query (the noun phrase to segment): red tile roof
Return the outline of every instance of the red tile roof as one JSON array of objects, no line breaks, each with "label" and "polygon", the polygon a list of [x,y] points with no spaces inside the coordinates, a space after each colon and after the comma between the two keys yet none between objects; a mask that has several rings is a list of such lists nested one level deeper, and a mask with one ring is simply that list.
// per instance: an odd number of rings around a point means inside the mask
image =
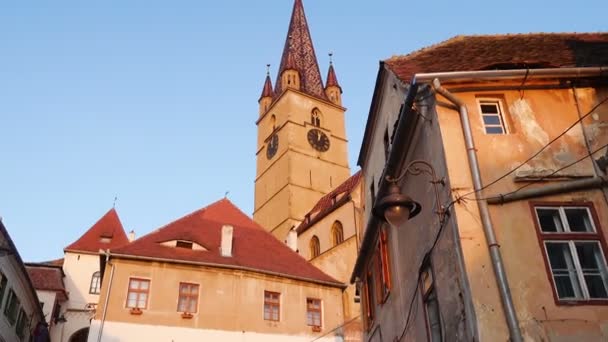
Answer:
[{"label": "red tile roof", "polygon": [[273,96],[273,92],[271,80],[269,73],[266,77],[265,82],[263,88],[262,95],[261,93],[260,99],[264,98],[265,97],[271,97]]},{"label": "red tile roof", "polygon": [[[329,193],[322,197],[308,213],[306,216],[307,220],[303,221],[295,230],[300,234],[307,230],[310,227],[321,219],[341,206],[349,200],[349,196],[355,189],[361,179],[361,171],[359,171],[353,175]],[[339,199],[337,198],[341,195],[344,195]]]},{"label": "red tile roof", "polygon": [[[169,261],[175,261],[198,263],[253,270],[263,273],[279,274],[288,277],[326,283],[340,287],[344,285],[310,264],[304,259],[262,228],[227,199],[223,199],[185,216],[155,231],[136,240],[125,246],[112,250],[112,254],[116,257],[136,256],[165,259]],[[233,239],[233,252],[232,257],[222,257],[220,253],[221,231],[223,225],[230,225],[234,226]],[[178,248],[160,245],[162,242],[181,240],[191,241],[205,247],[207,251]]]},{"label": "red tile roof", "polygon": [[335,86],[340,88],[335,71],[333,65],[333,63],[330,63],[330,64],[327,77],[326,86],[326,87]]},{"label": "red tile roof", "polygon": [[[112,249],[127,244],[129,241],[124,229],[115,209],[112,208],[101,218],[83,235],[76,241],[65,248],[66,251],[87,252],[97,253],[101,249]],[[110,242],[102,242],[102,238],[111,238]]]},{"label": "red tile roof", "polygon": [[284,90],[280,81],[283,71],[290,69],[294,69],[298,71],[300,76],[300,90],[303,92],[321,99],[327,100],[322,82],[321,75],[314,49],[302,2],[302,0],[295,0],[289,27],[275,86],[275,96],[280,96]]},{"label": "red tile roof", "polygon": [[62,298],[59,300],[67,300],[67,295],[63,279],[64,275],[61,267],[53,266],[48,266],[41,264],[37,264],[27,263],[26,268],[27,272],[33,285],[36,290],[55,291],[61,294]]},{"label": "red tile roof", "polygon": [[509,69],[601,66],[608,65],[608,33],[533,33],[525,34],[463,36],[457,36],[441,43],[416,51],[407,55],[392,57],[384,62],[403,82],[410,82],[415,73]]}]

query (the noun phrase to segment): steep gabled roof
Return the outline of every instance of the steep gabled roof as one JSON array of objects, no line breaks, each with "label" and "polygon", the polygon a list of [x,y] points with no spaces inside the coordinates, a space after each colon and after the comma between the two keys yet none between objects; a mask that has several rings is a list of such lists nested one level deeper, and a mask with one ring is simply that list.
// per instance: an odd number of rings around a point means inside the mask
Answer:
[{"label": "steep gabled roof", "polygon": [[546,68],[604,66],[608,64],[608,33],[532,33],[530,34],[484,35],[474,36],[457,36],[435,45],[414,52],[407,55],[393,57],[385,61],[386,65],[404,82],[410,82],[413,76],[418,73],[507,69]]},{"label": "steep gabled roof", "polygon": [[103,216],[83,235],[77,240],[65,248],[65,251],[84,252],[98,253],[100,249],[110,249],[124,245],[129,242],[121,222],[115,209],[113,207]]},{"label": "steep gabled roof", "polygon": [[[223,199],[185,216],[169,224],[122,247],[112,250],[112,254],[116,257],[146,257],[176,262],[199,264],[205,264],[210,266],[246,269],[262,273],[273,274],[316,282],[321,282],[340,287],[344,285],[310,264],[300,256],[274,237],[236,207],[233,203],[226,199]],[[230,225],[234,226],[233,237],[233,248],[231,257],[222,257],[220,251],[222,225]],[[161,243],[176,240],[190,241],[202,246],[207,250],[199,250],[170,247]]]},{"label": "steep gabled roof", "polygon": [[274,95],[279,97],[284,90],[280,81],[281,76],[284,71],[290,69],[294,69],[298,71],[300,76],[300,91],[312,96],[322,99],[327,100],[323,85],[320,71],[304,10],[302,0],[295,0],[291,18],[280,65],[277,76]]},{"label": "steep gabled roof", "polygon": [[297,233],[301,234],[321,219],[343,205],[350,199],[349,196],[356,188],[360,181],[362,176],[361,171],[359,171],[353,175],[329,193],[322,197],[308,213],[307,212],[306,218],[296,229]]}]

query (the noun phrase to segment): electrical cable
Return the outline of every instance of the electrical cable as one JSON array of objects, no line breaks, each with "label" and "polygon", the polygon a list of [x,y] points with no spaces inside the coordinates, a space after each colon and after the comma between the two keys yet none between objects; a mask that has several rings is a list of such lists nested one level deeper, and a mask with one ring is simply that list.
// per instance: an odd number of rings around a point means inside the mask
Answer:
[{"label": "electrical cable", "polygon": [[[417,279],[415,283],[416,287],[410,302],[410,306],[406,320],[406,323],[402,332],[398,340],[400,341],[406,334],[409,328],[410,320],[412,316],[412,310],[415,300],[418,295],[418,288],[420,281],[422,273],[422,265],[424,265],[424,260],[431,256],[432,253],[438,243],[444,229],[448,220],[446,218],[440,222],[440,226],[434,240],[432,245],[426,253],[423,259],[423,263],[419,266]],[[446,216],[449,216],[449,209],[450,205],[446,209]],[[417,307],[417,301],[416,303],[416,309]]]},{"label": "electrical cable", "polygon": [[556,141],[563,136],[587,117],[592,114],[595,110],[603,104],[608,101],[608,96],[601,101],[597,104],[589,111],[584,115],[579,117],[575,122],[564,131],[545,145],[533,155],[513,169],[491,182],[485,185],[478,190],[474,190],[459,197],[456,199],[463,198],[481,191],[497,183],[525,165],[530,161],[539,155],[552,144]]},{"label": "electrical cable", "polygon": [[[547,175],[543,176],[528,183],[512,191],[495,197],[502,197],[512,195],[520,191],[525,188],[542,181],[554,175],[559,172],[572,166],[590,157],[593,157],[594,154],[597,153],[608,146],[608,144],[606,144],[593,151],[588,153],[584,156],[577,160],[558,169]],[[480,199],[473,199],[476,200],[487,200],[490,198],[482,198]],[[464,199],[470,199],[469,197]]]},{"label": "electrical cable", "polygon": [[320,336],[319,336],[309,342],[313,342],[318,340],[324,337],[341,328],[351,323],[357,319],[358,319],[362,316],[358,315],[357,316],[331,330]]}]

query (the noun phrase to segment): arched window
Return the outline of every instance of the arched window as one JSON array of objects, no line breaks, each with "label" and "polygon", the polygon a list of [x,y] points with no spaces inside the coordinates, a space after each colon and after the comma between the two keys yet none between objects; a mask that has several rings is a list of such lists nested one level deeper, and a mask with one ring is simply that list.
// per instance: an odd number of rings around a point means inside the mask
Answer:
[{"label": "arched window", "polygon": [[321,113],[319,109],[316,108],[312,110],[311,117],[311,123],[313,126],[320,127],[321,125]]},{"label": "arched window", "polygon": [[340,244],[344,241],[343,228],[343,227],[340,221],[335,221],[332,226],[331,232],[332,236],[333,245],[336,246]]},{"label": "arched window", "polygon": [[311,259],[316,257],[320,255],[320,245],[319,240],[317,236],[313,236],[310,241],[310,251]]},{"label": "arched window", "polygon": [[100,272],[98,271],[94,273],[93,273],[91,281],[89,293],[92,294],[99,294],[100,292],[101,285],[100,276]]},{"label": "arched window", "polygon": [[276,127],[276,116],[273,114],[271,117],[271,122],[272,130],[274,131]]}]

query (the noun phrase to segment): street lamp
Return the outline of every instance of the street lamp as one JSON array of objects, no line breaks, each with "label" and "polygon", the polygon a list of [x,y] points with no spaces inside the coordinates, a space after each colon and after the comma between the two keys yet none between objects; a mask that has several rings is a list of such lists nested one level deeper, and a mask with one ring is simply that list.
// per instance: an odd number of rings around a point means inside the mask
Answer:
[{"label": "street lamp", "polygon": [[[407,222],[407,221],[420,213],[422,208],[420,204],[407,195],[402,194],[397,182],[408,174],[417,175],[423,173],[429,174],[432,178],[431,182],[434,187],[436,201],[439,203],[439,195],[438,184],[445,185],[444,180],[436,177],[435,171],[431,164],[422,160],[415,160],[407,165],[402,174],[395,178],[386,175],[386,180],[390,183],[388,193],[383,197],[378,200],[372,211],[374,216],[389,223],[392,227],[397,229]],[[442,222],[445,215],[445,208],[442,205],[437,212]],[[419,167],[419,165],[426,166],[426,168]]]}]

